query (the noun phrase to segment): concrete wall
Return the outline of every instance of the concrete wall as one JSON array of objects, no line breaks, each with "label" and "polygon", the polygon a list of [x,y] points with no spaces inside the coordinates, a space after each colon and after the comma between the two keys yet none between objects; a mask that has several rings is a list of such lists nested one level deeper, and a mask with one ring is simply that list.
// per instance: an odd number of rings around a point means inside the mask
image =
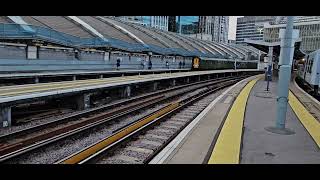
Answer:
[{"label": "concrete wall", "polygon": [[80,60],[97,60],[101,61],[104,60],[104,53],[102,52],[95,52],[81,51],[80,54]]},{"label": "concrete wall", "polygon": [[[109,60],[104,60],[104,52],[84,51],[79,52],[79,59],[76,59],[74,50],[69,48],[58,48],[40,47],[38,50],[38,59],[26,59],[26,46],[20,46],[0,45],[0,72],[15,72],[48,71],[75,70],[112,70],[116,69],[116,61],[119,57],[121,60],[121,64],[120,69],[142,69],[141,62],[145,61],[145,65],[144,69],[148,69],[148,64],[149,55],[145,54],[133,54],[118,52],[111,52]],[[170,69],[179,68],[179,62],[186,58],[177,56],[175,60],[173,56],[163,57],[159,55],[152,55],[150,58],[152,62],[152,69],[162,69],[166,68],[166,61],[168,61]],[[190,57],[185,60],[185,68],[191,68],[192,60]]]},{"label": "concrete wall", "polygon": [[[17,72],[46,71],[77,70],[114,70],[116,67],[116,60],[113,59],[109,61],[99,60],[101,61],[93,60],[60,60],[56,59],[46,60],[41,59],[31,60],[21,59],[17,60],[11,59],[0,59],[0,72]],[[127,56],[121,63],[120,69],[141,69],[141,61],[138,61],[137,58],[133,58],[129,61]],[[152,69],[161,69],[165,68],[165,60],[161,62],[161,59],[155,59],[151,58],[153,65]],[[170,68],[177,68],[179,63],[177,60],[175,63],[171,61]],[[185,68],[191,68],[191,59],[186,61]],[[148,66],[148,63],[146,63],[146,70]]]},{"label": "concrete wall", "polygon": [[39,59],[48,60],[75,60],[75,54],[73,50],[54,49],[43,48],[39,48]]},{"label": "concrete wall", "polygon": [[26,59],[26,47],[10,46],[0,45],[0,58],[7,59]]}]

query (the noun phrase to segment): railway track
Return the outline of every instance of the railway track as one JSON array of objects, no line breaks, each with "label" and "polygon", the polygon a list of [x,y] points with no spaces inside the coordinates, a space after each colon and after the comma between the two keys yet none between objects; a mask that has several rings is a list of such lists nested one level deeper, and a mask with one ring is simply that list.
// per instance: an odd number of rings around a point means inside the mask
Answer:
[{"label": "railway track", "polygon": [[[166,100],[173,99],[184,94],[205,86],[217,84],[224,82],[226,78],[222,79],[218,79],[205,81],[186,85],[178,86],[130,99],[86,111],[68,116],[43,124],[15,132],[6,135],[0,136],[0,162],[4,163],[20,156],[41,148],[48,145],[61,140],[66,139],[74,135],[87,132],[91,129],[114,121],[120,118],[138,111],[160,103]],[[229,80],[234,81],[239,78],[230,77]]]},{"label": "railway track", "polygon": [[216,92],[237,82],[237,80],[229,80],[222,83],[213,85],[210,87],[174,102],[147,116],[114,132],[114,133],[98,142],[71,155],[55,163],[58,164],[120,164],[142,164],[148,162],[186,126],[209,104],[213,101],[216,95],[211,93]]}]

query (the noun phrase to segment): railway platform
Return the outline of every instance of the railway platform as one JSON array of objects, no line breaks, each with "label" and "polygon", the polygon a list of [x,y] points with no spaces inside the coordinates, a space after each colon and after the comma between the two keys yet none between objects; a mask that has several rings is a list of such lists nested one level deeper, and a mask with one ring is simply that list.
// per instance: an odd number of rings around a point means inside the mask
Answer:
[{"label": "railway platform", "polygon": [[0,73],[0,82],[2,84],[15,82],[20,83],[34,83],[49,82],[53,80],[65,81],[68,80],[91,79],[122,76],[136,75],[155,74],[163,73],[180,72],[186,72],[191,70],[187,68],[182,69],[138,69],[140,70],[132,69],[108,70],[81,70],[59,71],[53,71],[31,72],[20,72]]},{"label": "railway platform", "polygon": [[136,91],[154,91],[158,89],[162,86],[166,87],[175,86],[180,83],[198,82],[198,81],[230,76],[236,76],[244,74],[254,74],[261,73],[261,71],[254,69],[241,69],[239,70],[221,70],[199,71],[168,73],[138,75],[93,79],[79,80],[44,83],[30,84],[6,86],[0,87],[0,101],[1,105],[0,118],[0,122],[4,123],[3,127],[7,127],[11,125],[11,121],[12,107],[13,107],[19,104],[31,102],[37,100],[47,100],[55,98],[64,98],[64,101],[70,100],[72,104],[75,104],[79,110],[84,110],[90,108],[90,99],[92,94],[106,90],[115,90],[111,96],[119,96],[122,98],[131,98]]},{"label": "railway platform", "polygon": [[62,94],[74,92],[78,92],[88,90],[125,85],[129,85],[151,81],[164,80],[173,80],[178,78],[191,77],[196,77],[200,80],[201,76],[206,76],[206,78],[210,78],[209,75],[219,75],[224,76],[228,73],[234,73],[235,76],[237,73],[246,72],[259,72],[259,70],[245,69],[240,70],[218,70],[202,71],[170,73],[152,74],[144,75],[126,76],[107,78],[95,79],[83,80],[67,81],[48,83],[31,84],[10,86],[5,86],[0,88],[0,103],[4,103],[12,101],[20,100],[39,97],[45,96]]},{"label": "railway platform", "polygon": [[289,103],[287,112],[286,127],[295,133],[291,135],[282,135],[269,132],[265,128],[275,126],[276,112],[277,84],[277,79],[270,83],[270,91],[266,92],[266,81],[263,80],[263,75],[257,75],[241,81],[228,89],[218,97],[200,114],[174,139],[156,156],[150,162],[150,164],[315,164],[320,163],[320,125],[318,116],[319,114],[319,103],[301,89],[292,81],[290,85]]},{"label": "railway platform", "polygon": [[103,74],[130,74],[147,73],[145,74],[156,72],[154,73],[159,72],[159,73],[164,72],[173,72],[188,71],[191,69],[160,69],[144,70],[125,69],[121,70],[104,70],[98,71],[100,70],[91,71],[85,70],[87,71],[81,71],[77,70],[71,71],[59,71],[51,72],[53,71],[47,72],[32,72],[34,73],[26,72],[6,73],[2,73],[0,74],[0,78],[7,79],[19,78],[36,77],[46,77],[55,76],[74,75],[84,75]]}]

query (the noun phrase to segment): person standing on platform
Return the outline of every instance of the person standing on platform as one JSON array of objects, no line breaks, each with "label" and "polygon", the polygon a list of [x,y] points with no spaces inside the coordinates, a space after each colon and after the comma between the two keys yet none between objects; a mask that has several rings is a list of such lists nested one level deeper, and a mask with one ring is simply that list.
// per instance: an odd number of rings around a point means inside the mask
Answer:
[{"label": "person standing on platform", "polygon": [[141,60],[141,68],[144,69],[144,60]]},{"label": "person standing on platform", "polygon": [[120,60],[121,62],[120,58],[118,58],[116,63],[117,69],[118,71],[120,67]]},{"label": "person standing on platform", "polygon": [[149,65],[148,69],[152,69],[152,62],[150,58],[149,63]]},{"label": "person standing on platform", "polygon": [[166,66],[168,70],[169,68],[169,63],[170,62],[166,61]]},{"label": "person standing on platform", "polygon": [[143,63],[143,70],[146,65],[146,60],[144,60]]},{"label": "person standing on platform", "polygon": [[180,60],[179,65],[179,69],[182,69],[182,62]]},{"label": "person standing on platform", "polygon": [[182,67],[183,69],[185,66],[185,60],[183,60]]}]

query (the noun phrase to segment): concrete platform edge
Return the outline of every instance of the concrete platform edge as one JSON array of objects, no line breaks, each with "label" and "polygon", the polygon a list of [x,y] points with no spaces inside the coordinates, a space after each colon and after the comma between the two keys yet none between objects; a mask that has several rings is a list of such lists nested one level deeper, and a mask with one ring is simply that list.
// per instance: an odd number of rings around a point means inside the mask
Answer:
[{"label": "concrete platform edge", "polygon": [[[182,146],[182,145],[190,135],[199,122],[207,115],[216,104],[216,103],[229,93],[231,90],[240,84],[246,81],[248,81],[246,84],[250,82],[250,80],[259,76],[261,75],[255,75],[242,80],[234,85],[230,87],[220,95],[205,108],[192,122],[190,122],[188,126],[179,133],[177,137],[172,140],[164,149],[149,162],[149,164],[163,164],[169,157],[173,155],[178,148]],[[232,102],[227,112],[229,112],[229,111],[232,106],[233,102]],[[224,121],[223,119],[222,124]],[[219,129],[218,132],[216,133],[219,133]]]},{"label": "concrete platform edge", "polygon": [[[306,92],[298,86],[298,85],[294,79],[293,83],[294,85],[298,90],[309,98],[311,98],[309,99],[320,106],[320,102],[318,101],[313,97]],[[294,94],[294,93],[292,90],[291,92]]]}]

